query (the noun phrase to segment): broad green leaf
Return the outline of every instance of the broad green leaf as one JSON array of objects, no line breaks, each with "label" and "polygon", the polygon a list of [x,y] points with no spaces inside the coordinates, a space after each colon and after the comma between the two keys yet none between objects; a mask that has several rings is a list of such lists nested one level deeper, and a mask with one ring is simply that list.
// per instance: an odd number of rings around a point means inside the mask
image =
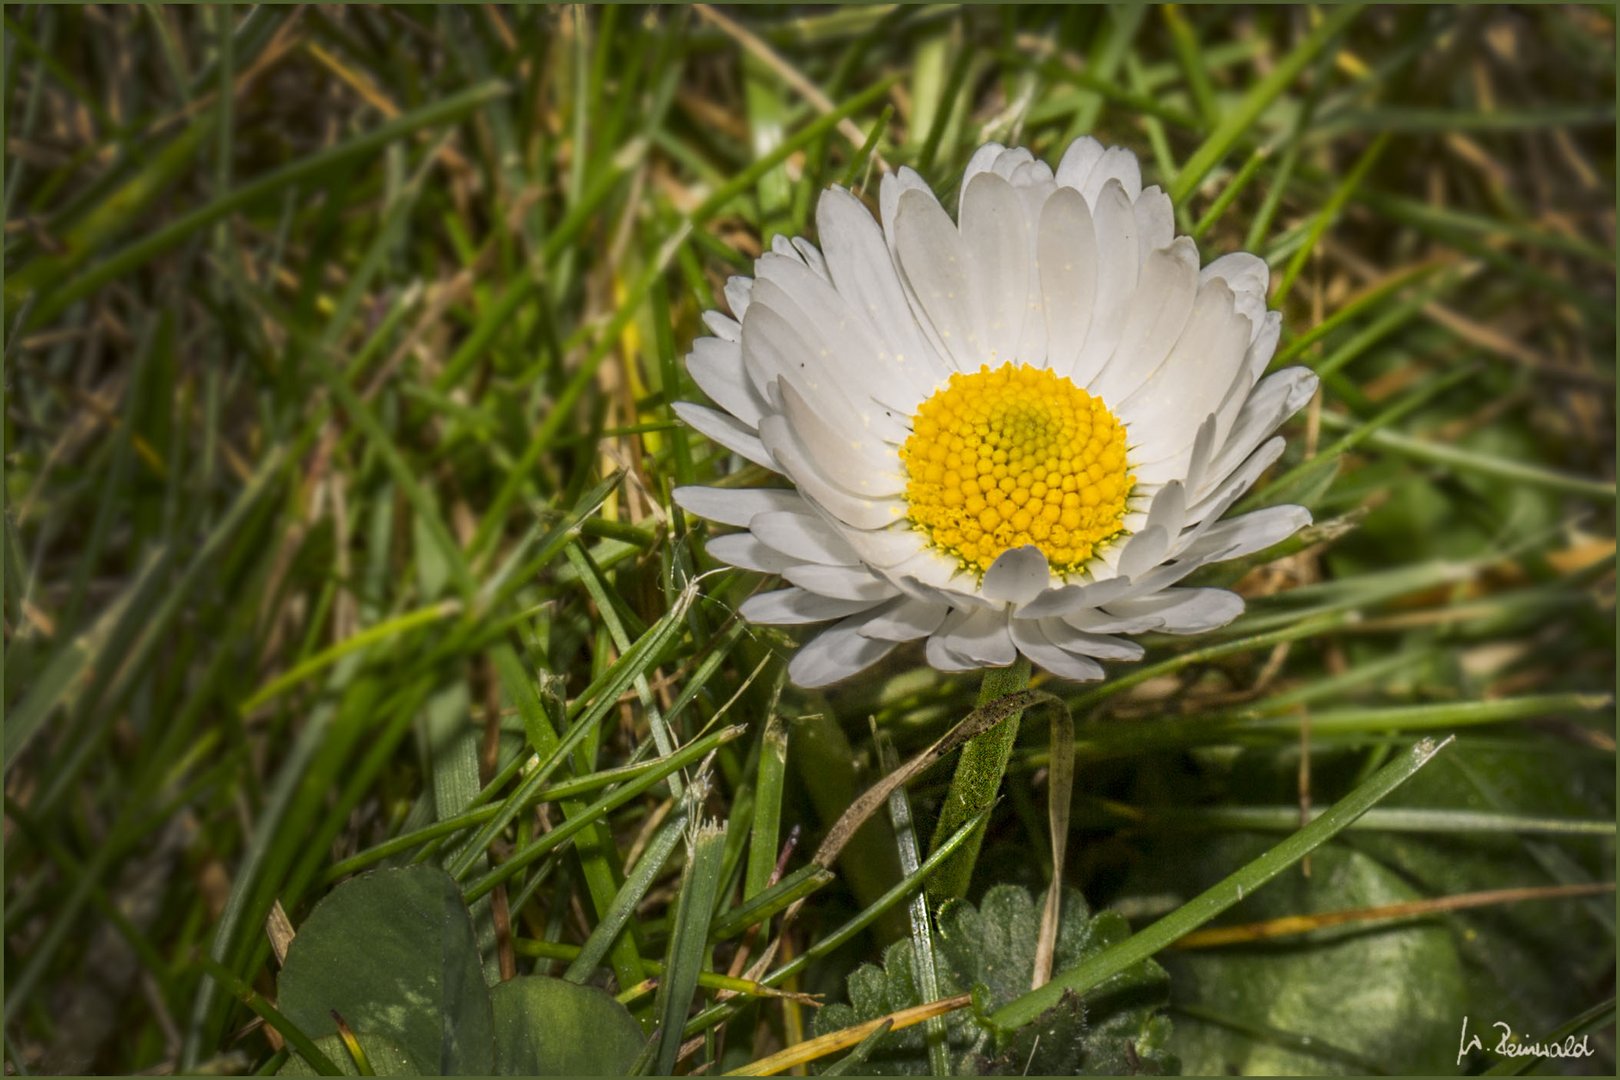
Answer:
[{"label": "broad green leaf", "polygon": [[[935,948],[940,992],[946,996],[975,991],[977,1008],[954,1011],[946,1020],[952,1071],[1023,1073],[1032,1056],[1038,1054],[1041,1073],[1092,1075],[1128,1071],[1133,1057],[1139,1072],[1175,1072],[1177,1062],[1163,1050],[1169,1024],[1157,1012],[1166,1000],[1167,978],[1155,961],[1146,960],[1106,981],[1081,1000],[1071,995],[998,1047],[990,1026],[977,1016],[1008,1003],[1031,988],[1041,908],[1026,890],[1003,884],[989,890],[978,908],[964,901],[951,901],[940,910]],[[886,949],[883,968],[865,964],[848,978],[850,1004],[830,1004],[816,1013],[815,1032],[821,1035],[922,1003],[911,940],[901,940]],[[1092,914],[1079,892],[1065,893],[1054,964],[1060,971],[1129,936],[1129,927],[1114,911]],[[921,1025],[884,1035],[861,1068],[875,1075],[926,1075],[930,1072]],[[1042,1052],[1033,1035],[1050,1030],[1050,1045]]]},{"label": "broad green leaf", "polygon": [[495,1063],[498,1074],[552,1076],[575,1075],[606,1076],[625,1075],[647,1041],[638,1023],[625,1007],[601,989],[543,976],[523,976],[496,985],[491,992],[495,1027]]},{"label": "broad green leaf", "polygon": [[[1445,927],[1428,921],[1395,925],[1347,926],[1303,937],[1249,945],[1167,952],[1160,955],[1171,975],[1175,1006],[1188,1005],[1190,1016],[1177,1015],[1171,1046],[1189,1074],[1283,1075],[1368,1071],[1367,1063],[1398,1072],[1439,1070],[1454,1062],[1458,1001],[1463,990],[1463,972],[1454,943]],[[1418,899],[1421,894],[1374,860],[1337,843],[1313,853],[1309,878],[1297,869],[1286,873],[1233,909],[1228,921],[1243,923],[1320,911],[1376,906]],[[1229,834],[1158,859],[1165,876],[1155,882],[1191,891],[1219,878],[1229,867],[1247,862],[1269,847],[1269,838]]]},{"label": "broad green leaf", "polygon": [[1167,1050],[1173,1027],[1167,1016],[1155,1015],[1141,1025],[1131,1010],[1120,1008],[1104,1013],[1095,1024],[1087,1024],[1092,1014],[1080,996],[1067,990],[1056,1005],[1013,1034],[996,1058],[974,1062],[979,1075],[1056,1075],[1074,1072],[1079,1061],[1081,1073],[1095,1075],[1170,1075],[1179,1071],[1179,1060]]},{"label": "broad green leaf", "polygon": [[[392,1038],[368,1033],[356,1033],[355,1037],[372,1075],[381,1076],[412,1076],[423,1075],[420,1069]],[[341,1071],[343,1075],[364,1075],[357,1069],[354,1057],[340,1035],[330,1034],[315,1040],[316,1045]],[[276,1074],[282,1076],[315,1076],[320,1074],[299,1055],[294,1052]]]},{"label": "broad green leaf", "polygon": [[484,1074],[493,1068],[493,1017],[470,918],[454,881],[438,867],[415,866],[370,872],[341,884],[313,910],[295,936],[279,979],[279,1005],[288,1018],[312,1036],[335,1033],[334,1010],[354,1029],[395,1039],[404,1052],[431,1074]]},{"label": "broad green leaf", "polygon": [[[1452,1010],[1509,1022],[1515,1031],[1545,1032],[1613,993],[1613,898],[1545,900],[1447,915],[1446,924],[1469,974],[1465,995],[1459,995]],[[1371,832],[1353,838],[1352,846],[1384,864],[1428,897],[1505,888],[1579,884],[1614,879],[1613,838],[1557,838],[1506,834],[1434,835]],[[1460,746],[1456,756],[1393,801],[1411,807],[1463,806],[1477,811],[1614,817],[1613,759],[1540,738],[1516,748]],[[1495,1064],[1495,1056],[1480,1055],[1477,1065]]]}]

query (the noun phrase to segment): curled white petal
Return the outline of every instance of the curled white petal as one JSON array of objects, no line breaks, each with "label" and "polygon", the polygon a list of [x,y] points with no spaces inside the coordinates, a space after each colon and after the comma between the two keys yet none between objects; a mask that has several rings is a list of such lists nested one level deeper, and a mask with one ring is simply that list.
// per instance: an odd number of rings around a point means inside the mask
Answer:
[{"label": "curled white petal", "polygon": [[840,531],[815,514],[786,511],[773,511],[754,515],[748,524],[753,535],[772,548],[807,563],[842,566],[856,565],[862,560]]},{"label": "curled white petal", "polygon": [[1244,610],[1244,600],[1237,594],[1224,589],[1204,588],[1171,588],[1147,598],[1119,601],[1109,607],[1109,613],[1123,620],[1146,617],[1156,620],[1155,631],[1173,634],[1188,634],[1199,633],[1226,625],[1238,617]]},{"label": "curled white petal", "polygon": [[885,578],[859,567],[807,563],[789,567],[782,571],[783,577],[794,584],[822,595],[851,600],[874,602],[890,598],[898,594],[899,590]]},{"label": "curled white petal", "polygon": [[1100,680],[1105,673],[1101,665],[1090,657],[1066,650],[1054,643],[1046,633],[1047,624],[1044,620],[1018,619],[1012,623],[1011,632],[1016,648],[1037,666],[1058,677],[1080,682]]},{"label": "curled white petal", "polygon": [[857,615],[817,635],[798,650],[789,664],[789,676],[796,685],[808,688],[822,687],[854,675],[878,662],[896,647],[896,643],[865,637],[858,633],[860,623]]},{"label": "curled white petal", "polygon": [[895,642],[912,641],[927,637],[940,627],[951,610],[946,604],[902,596],[892,600],[876,611],[861,626],[859,632],[866,636]]},{"label": "curled white petal", "polygon": [[715,337],[700,339],[694,343],[692,351],[687,358],[687,369],[700,388],[714,401],[747,427],[757,430],[757,424],[769,408],[768,402],[750,385],[743,363],[741,347],[737,340]]},{"label": "curled white petal", "polygon": [[689,402],[675,402],[672,408],[681,419],[718,444],[755,463],[775,471],[778,467],[757,433],[740,421],[725,413]]},{"label": "curled white petal", "polygon": [[985,573],[981,586],[981,593],[990,600],[1020,606],[1032,600],[1046,588],[1050,579],[1050,570],[1047,558],[1038,547],[1028,545],[1006,550]]},{"label": "curled white petal", "polygon": [[674,489],[673,496],[676,503],[690,513],[722,524],[747,527],[757,514],[781,511],[798,512],[806,509],[807,505],[802,495],[795,491],[786,489],[730,489],[696,486],[685,486]]},{"label": "curled white petal", "polygon": [[706,545],[711,556],[733,566],[764,573],[779,574],[799,566],[798,560],[773,549],[747,531],[713,538]]},{"label": "curled white petal", "polygon": [[756,594],[743,601],[738,608],[739,614],[751,622],[763,625],[792,625],[824,622],[849,616],[868,609],[873,606],[870,602],[845,600],[822,595],[797,587]]}]

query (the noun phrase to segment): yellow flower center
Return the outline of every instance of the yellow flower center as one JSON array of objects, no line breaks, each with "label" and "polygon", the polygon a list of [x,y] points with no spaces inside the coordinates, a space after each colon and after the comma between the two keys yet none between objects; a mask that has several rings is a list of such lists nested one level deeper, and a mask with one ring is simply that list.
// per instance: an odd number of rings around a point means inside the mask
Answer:
[{"label": "yellow flower center", "polygon": [[1126,462],[1126,428],[1099,399],[1049,370],[1009,363],[993,371],[985,365],[975,374],[956,374],[918,408],[900,455],[907,474],[906,498],[910,520],[936,548],[959,561],[963,568],[982,575],[1004,551],[1033,544],[1045,554],[1054,572],[1063,575],[1080,569],[1104,543],[1122,532],[1127,498],[1135,482]]}]

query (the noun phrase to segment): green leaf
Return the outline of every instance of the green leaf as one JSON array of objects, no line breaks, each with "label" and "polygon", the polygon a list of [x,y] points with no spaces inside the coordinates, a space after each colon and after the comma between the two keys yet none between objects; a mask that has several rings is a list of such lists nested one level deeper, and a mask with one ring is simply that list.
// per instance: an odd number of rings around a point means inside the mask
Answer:
[{"label": "green leaf", "polygon": [[[1028,992],[1033,974],[1041,908],[1025,889],[1008,884],[990,888],[978,908],[964,901],[952,901],[940,909],[935,947],[940,993],[947,995],[975,991],[975,1008],[949,1014],[945,1027],[954,1071],[1023,1073],[1027,1063],[1033,1072],[1052,1074],[1106,1074],[1133,1071],[1174,1072],[1177,1062],[1162,1050],[1169,1025],[1157,1012],[1167,999],[1167,978],[1157,963],[1147,959],[1103,982],[1082,999],[1073,994],[997,1046],[992,1026],[980,1017]],[[882,969],[867,963],[849,977],[850,1004],[830,1004],[816,1013],[815,1033],[824,1034],[921,1004],[912,941],[903,939],[887,948]],[[1129,928],[1120,914],[1106,911],[1093,915],[1078,891],[1065,891],[1054,965],[1064,970],[1129,936]],[[885,1034],[862,1068],[875,1075],[928,1075],[929,1069],[922,1026]],[[1038,1046],[1034,1036],[1050,1031],[1046,1047]]]},{"label": "green leaf", "polygon": [[491,992],[494,1014],[496,1071],[502,1075],[626,1075],[647,1041],[640,1027],[626,1008],[603,990],[545,976],[523,976],[496,985]]},{"label": "green leaf", "polygon": [[1076,1062],[1083,1062],[1082,1073],[1094,1075],[1172,1075],[1179,1071],[1179,1060],[1166,1049],[1173,1027],[1165,1016],[1155,1015],[1133,1030],[1134,1014],[1128,1009],[1117,1009],[1101,1017],[1101,1022],[1088,1026],[1086,1002],[1072,991],[1065,991],[1058,1004],[1015,1033],[995,1059],[977,1061],[975,1071],[982,1075],[1055,1075],[1074,1072]]},{"label": "green leaf", "polygon": [[[1391,926],[1344,926],[1268,943],[1162,953],[1173,980],[1176,1006],[1187,1003],[1197,1018],[1178,1016],[1171,1044],[1190,1074],[1294,1075],[1382,1069],[1431,1072],[1454,1065],[1457,1009],[1464,988],[1463,971],[1452,937],[1442,925],[1427,921]],[[1311,875],[1288,872],[1232,910],[1231,921],[1244,923],[1322,911],[1376,906],[1418,899],[1422,895],[1376,861],[1337,843],[1323,846],[1312,856]],[[1189,891],[1220,877],[1228,867],[1253,859],[1270,844],[1265,837],[1227,835],[1179,852],[1172,866],[1160,859],[1170,879]]]},{"label": "green leaf", "polygon": [[295,937],[279,979],[279,1003],[287,1017],[312,1036],[336,1033],[334,1010],[354,1029],[395,1039],[403,1051],[433,1074],[484,1074],[493,1068],[493,1016],[470,918],[454,881],[438,867],[417,866],[369,872],[340,885],[312,911]]},{"label": "green leaf", "polygon": [[[393,1038],[369,1033],[356,1033],[355,1037],[370,1069],[370,1074],[378,1076],[422,1076],[421,1070]],[[341,1071],[344,1076],[363,1075],[356,1066],[354,1058],[340,1034],[330,1034],[315,1040],[316,1045]],[[281,1076],[315,1076],[320,1074],[299,1055],[294,1052],[276,1073]]]},{"label": "green leaf", "polygon": [[[1516,1032],[1552,1030],[1579,1009],[1613,996],[1613,903],[1609,897],[1544,901],[1481,909],[1448,915],[1446,924],[1469,974],[1466,993],[1454,998],[1452,1010],[1509,1021]],[[1435,896],[1514,887],[1582,884],[1613,879],[1614,853],[1612,839],[1493,834],[1439,835],[1368,833],[1354,837],[1353,846],[1401,876],[1424,895]],[[1565,816],[1582,815],[1614,819],[1613,757],[1538,738],[1516,747],[1461,746],[1453,759],[1394,800],[1408,807],[1463,806],[1483,812],[1514,812]],[[1476,1055],[1476,1065],[1496,1064],[1495,1055]]]},{"label": "green leaf", "polygon": [[659,983],[653,1009],[658,1018],[656,1062],[658,1075],[672,1075],[683,1038],[683,1026],[696,990],[700,971],[706,966],[708,930],[719,889],[727,823],[720,821],[699,823],[690,833],[689,860],[683,874],[664,963],[664,974]]}]

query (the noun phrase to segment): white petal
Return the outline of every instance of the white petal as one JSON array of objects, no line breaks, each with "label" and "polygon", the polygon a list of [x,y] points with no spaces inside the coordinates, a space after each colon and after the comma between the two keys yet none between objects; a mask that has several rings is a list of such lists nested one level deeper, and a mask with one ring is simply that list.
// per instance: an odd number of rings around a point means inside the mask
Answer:
[{"label": "white petal", "polygon": [[1162,526],[1154,526],[1134,535],[1127,541],[1120,555],[1117,570],[1119,576],[1134,579],[1160,563],[1169,552],[1171,538],[1169,533]]},{"label": "white petal", "polygon": [[1222,521],[1208,529],[1196,544],[1189,546],[1180,556],[1181,560],[1203,559],[1205,563],[1242,557],[1265,549],[1287,538],[1311,522],[1311,513],[1304,508],[1292,504],[1267,508]]},{"label": "white petal", "polygon": [[792,243],[804,263],[820,277],[830,282],[831,278],[827,263],[820,250],[808,240],[800,237],[794,237]]},{"label": "white petal", "polygon": [[[1267,548],[1299,529],[1299,518],[1280,514],[1247,525],[1239,539],[1235,530],[1226,529],[1226,521],[1216,526],[1171,561],[1163,564],[1133,583],[1130,591],[1123,599],[1138,599],[1154,595],[1185,578],[1202,567],[1242,557]],[[1271,509],[1297,511],[1308,524],[1310,515],[1301,508],[1289,506]],[[1261,511],[1243,517],[1250,518],[1267,512]]]},{"label": "white petal", "polygon": [[[1085,344],[1070,376],[1079,386],[1089,385],[1115,351],[1122,333],[1130,299],[1137,287],[1140,254],[1134,214],[1129,198],[1117,180],[1111,179],[1091,205],[1097,244],[1097,292],[1091,326]],[[1112,408],[1117,403],[1104,400]]]},{"label": "white petal", "polygon": [[695,341],[686,361],[688,371],[699,387],[714,401],[748,427],[756,429],[758,422],[767,411],[766,403],[749,382],[743,363],[741,348],[736,342],[708,336]]},{"label": "white petal", "polygon": [[864,317],[850,307],[834,287],[797,263],[768,256],[758,263],[760,274],[749,316],[743,327],[745,363],[754,364],[750,349],[768,347],[771,351],[755,380],[773,368],[781,378],[797,386],[818,408],[857,420],[868,431],[888,439],[904,433],[903,421],[891,411],[898,406],[906,416],[917,397],[896,366],[884,362],[885,350],[871,333]]},{"label": "white petal", "polygon": [[903,505],[898,499],[870,498],[856,494],[836,483],[807,456],[794,436],[786,418],[781,416],[768,416],[761,422],[760,439],[769,452],[798,486],[802,494],[842,521],[859,528],[878,529],[904,517]]},{"label": "white petal", "polygon": [[1269,281],[1269,267],[1264,260],[1248,252],[1234,252],[1217,257],[1205,267],[1200,277],[1204,281],[1218,279],[1225,280],[1234,293],[1248,293],[1265,297]]},{"label": "white petal", "polygon": [[977,609],[965,613],[966,617],[957,622],[954,616],[946,622],[932,640],[940,640],[945,651],[973,661],[982,666],[1003,667],[1011,664],[1017,657],[1009,632],[1007,614],[1003,611]]},{"label": "white petal", "polygon": [[1128,201],[1134,202],[1141,193],[1141,178],[1139,162],[1133,152],[1123,147],[1109,147],[1104,153],[1087,178],[1082,192],[1094,208],[1108,182],[1119,181]]},{"label": "white petal", "polygon": [[965,656],[953,652],[947,648],[944,638],[937,634],[928,638],[925,644],[925,657],[930,666],[937,670],[945,672],[966,672],[979,670],[983,665]]},{"label": "white petal", "polygon": [[1078,192],[1066,187],[1058,189],[1044,205],[1036,238],[1041,295],[1046,318],[1048,366],[1059,375],[1070,378],[1089,332],[1096,300],[1098,267],[1097,242],[1090,209]]},{"label": "white petal", "polygon": [[1291,535],[1310,521],[1310,514],[1303,507],[1284,505],[1250,513],[1209,527],[1197,541],[1190,544],[1176,556],[1175,561],[1163,564],[1133,583],[1124,599],[1150,596],[1176,583],[1203,566],[1245,556],[1264,549]]},{"label": "white petal", "polygon": [[845,487],[858,494],[869,496],[889,496],[905,491],[906,484],[895,450],[859,427],[847,424],[837,431],[824,415],[807,402],[793,384],[784,382],[778,386],[785,414],[791,423],[794,435],[822,470],[841,479]]},{"label": "white petal", "polygon": [[1129,398],[1118,403],[1115,412],[1127,425],[1134,448],[1142,460],[1161,460],[1190,444],[1198,430],[1186,421],[1190,417],[1201,417],[1215,411],[1242,364],[1248,335],[1247,321],[1233,311],[1230,289],[1218,280],[1202,288],[1195,299],[1191,316],[1168,358]]},{"label": "white petal", "polygon": [[797,559],[772,549],[748,532],[743,532],[716,537],[709,540],[706,546],[710,556],[733,566],[768,574],[778,574],[800,564]]},{"label": "white petal", "polygon": [[1057,646],[1067,652],[1101,659],[1133,662],[1141,658],[1145,651],[1138,643],[1129,640],[1077,629],[1061,618],[1041,622],[1043,633]]},{"label": "white petal", "polygon": [[733,276],[725,282],[724,293],[733,318],[740,324],[743,319],[751,301],[752,279],[747,277]]},{"label": "white petal", "polygon": [[1152,616],[1158,620],[1157,631],[1176,635],[1200,633],[1226,625],[1243,613],[1244,603],[1242,596],[1227,590],[1212,588],[1172,588],[1146,598],[1119,601],[1109,607],[1109,613],[1125,618]]},{"label": "white petal", "polygon": [[1131,583],[1125,579],[1116,577],[1105,580],[1076,585],[1068,585],[1042,594],[1018,610],[1017,617],[1021,619],[1036,619],[1065,614],[1081,609],[1098,607],[1129,591]]},{"label": "white petal", "polygon": [[1187,498],[1185,489],[1180,481],[1172,481],[1162,487],[1154,497],[1150,510],[1142,527],[1143,531],[1157,527],[1163,530],[1168,538],[1179,534],[1186,518]]},{"label": "white petal", "polygon": [[1025,262],[1027,283],[1021,332],[1015,346],[1015,354],[1022,362],[1035,366],[1050,366],[1045,301],[1039,268],[1038,241],[1038,227],[1042,208],[1047,200],[1044,196],[1038,198],[1028,195],[1030,188],[1018,189],[1024,197],[1026,226],[1028,238]]},{"label": "white petal", "polygon": [[1280,336],[1281,324],[1281,313],[1276,311],[1268,311],[1246,354],[1244,365],[1251,385],[1258,381],[1271,360]]},{"label": "white petal", "polygon": [[898,583],[911,595],[931,601],[943,601],[954,607],[987,607],[998,606],[978,594],[978,577],[964,572],[957,561],[946,556],[938,550],[924,545],[922,534],[912,531],[918,542],[917,548],[908,558],[884,567],[886,574]]},{"label": "white petal", "polygon": [[[1280,435],[1269,440],[1258,448],[1211,492],[1188,509],[1186,517],[1188,523],[1208,523],[1217,519],[1246,492],[1265,470],[1281,456],[1286,442]],[[1191,538],[1184,535],[1178,545],[1183,545]]]},{"label": "white petal", "polygon": [[1033,154],[1027,148],[1017,147],[1005,150],[996,156],[991,166],[996,175],[1010,182],[1019,169],[1035,164]]},{"label": "white petal", "polygon": [[835,528],[813,513],[791,512],[769,512],[756,515],[749,524],[750,531],[759,539],[776,550],[805,562],[829,565],[845,566],[857,564],[860,560],[858,555]]},{"label": "white petal", "polygon": [[1272,355],[1277,349],[1277,338],[1283,334],[1283,313],[1279,311],[1267,311],[1255,327],[1253,340],[1249,344],[1249,351],[1243,355],[1243,377],[1251,387],[1265,374],[1265,366],[1272,361]]},{"label": "white petal", "polygon": [[761,625],[794,625],[827,621],[848,616],[871,607],[868,601],[852,601],[822,596],[797,587],[751,595],[738,606],[738,613],[749,622]]},{"label": "white petal", "polygon": [[1037,620],[1014,619],[1011,626],[1011,634],[1017,649],[1037,666],[1058,677],[1080,682],[1095,681],[1104,677],[1104,670],[1096,661],[1066,651],[1053,644],[1043,632],[1042,623]]},{"label": "white petal", "polygon": [[1146,188],[1134,202],[1133,209],[1137,222],[1141,257],[1144,261],[1149,253],[1170,245],[1174,239],[1174,218],[1172,205],[1167,195],[1157,186]]},{"label": "white petal", "polygon": [[1083,632],[1102,635],[1135,635],[1159,629],[1163,620],[1154,615],[1147,615],[1127,617],[1112,614],[1108,611],[1100,609],[1086,609],[1063,616],[1062,623],[1067,632]]},{"label": "white petal", "polygon": [[740,341],[740,322],[720,312],[711,310],[704,313],[702,319],[705,326],[715,335],[724,341],[735,342]]},{"label": "white petal", "polygon": [[883,607],[872,614],[859,630],[862,635],[876,639],[899,642],[916,640],[927,636],[939,628],[951,609],[943,603],[931,603],[908,597],[899,597],[886,603]]},{"label": "white petal", "polygon": [[948,356],[959,370],[975,372],[983,362],[985,345],[979,308],[969,280],[966,247],[960,233],[933,197],[909,190],[900,194],[895,227],[896,250],[900,272],[923,316],[934,329]]},{"label": "white petal", "polygon": [[1197,291],[1198,251],[1190,239],[1183,236],[1167,247],[1151,252],[1142,266],[1140,280],[1131,300],[1118,347],[1088,389],[1106,402],[1122,402],[1163,365],[1187,325]]},{"label": "white petal", "polygon": [[722,524],[747,527],[756,514],[780,511],[808,511],[808,505],[796,491],[784,489],[729,489],[695,486],[677,487],[672,493],[674,502],[689,513]]},{"label": "white petal", "polygon": [[741,323],[740,345],[745,371],[754,390],[763,400],[770,400],[779,381],[808,361],[799,359],[801,344],[796,330],[783,315],[766,305],[755,305],[751,303],[748,316]]},{"label": "white petal", "polygon": [[981,593],[988,599],[1020,606],[1033,600],[1047,587],[1051,576],[1047,558],[1037,546],[1028,545],[1004,551],[986,571],[981,586]]},{"label": "white petal", "polygon": [[855,601],[877,602],[897,595],[899,590],[893,584],[863,568],[855,566],[836,566],[812,564],[799,564],[785,569],[781,572],[784,579],[795,585],[820,595]]},{"label": "white petal", "polygon": [[1089,136],[1082,136],[1070,144],[1060,161],[1055,177],[1058,184],[1079,191],[1083,190],[1096,165],[1104,155],[1104,148],[1098,140]]},{"label": "white petal", "polygon": [[879,196],[880,222],[891,253],[896,249],[896,222],[900,197],[905,191],[916,191],[930,198],[935,198],[931,188],[914,170],[907,166],[903,166],[894,173],[886,174],[882,177]]},{"label": "white petal", "polygon": [[795,685],[805,688],[821,687],[853,675],[878,662],[896,647],[895,643],[863,637],[857,631],[864,617],[856,615],[823,632],[801,647],[790,662],[787,674]]},{"label": "white petal", "polygon": [[1018,162],[1006,176],[1015,187],[1021,189],[1032,189],[1030,194],[1034,197],[1034,209],[1038,209],[1052,193],[1056,185],[1053,170],[1045,162],[1034,160],[1024,160]]},{"label": "white petal", "polygon": [[1211,462],[1214,456],[1217,417],[1212,413],[1201,422],[1185,463],[1186,480],[1185,485],[1189,492],[1201,490]]},{"label": "white petal", "polygon": [[1149,461],[1149,447],[1137,447],[1133,456],[1138,459],[1131,467],[1139,485],[1162,483],[1172,479],[1182,479],[1189,490],[1194,489],[1213,455],[1217,417],[1212,409],[1200,423],[1191,445],[1172,449],[1170,445],[1180,441],[1179,436],[1154,439],[1151,446],[1159,452]]},{"label": "white petal", "polygon": [[996,367],[1019,359],[1017,352],[1026,314],[1031,272],[1026,219],[1018,196],[1009,182],[992,171],[976,175],[964,189],[962,199],[961,229],[968,266],[968,282],[982,314],[985,343],[980,362]]},{"label": "white petal", "polygon": [[795,247],[790,238],[784,235],[779,234],[772,238],[770,249],[771,253],[803,265],[803,257]]},{"label": "white petal", "polygon": [[885,528],[866,529],[841,526],[841,536],[859,555],[861,560],[869,565],[886,569],[893,568],[914,557],[924,550],[922,536],[905,522]]},{"label": "white petal", "polygon": [[1210,460],[1194,491],[1197,498],[1203,498],[1213,486],[1219,483],[1283,422],[1307,404],[1316,391],[1319,381],[1314,372],[1302,367],[1294,367],[1277,372],[1261,381],[1240,410],[1225,444]]},{"label": "white petal", "polygon": [[961,190],[959,198],[958,217],[959,221],[965,215],[966,193],[969,185],[975,177],[991,171],[997,160],[1006,149],[1002,144],[991,142],[982,146],[975,151],[965,166],[961,182]]},{"label": "white petal", "polygon": [[835,286],[851,307],[863,313],[886,349],[889,362],[910,387],[924,398],[948,369],[934,347],[920,331],[880,228],[861,202],[843,188],[831,188],[822,194],[817,206],[817,226]]},{"label": "white petal", "polygon": [[[977,592],[977,581],[964,571],[956,570],[953,580],[963,587],[924,583],[913,575],[905,579],[911,587],[910,592],[919,598],[934,601],[942,601],[961,611],[980,610],[990,610],[1005,611],[1004,605],[990,601]],[[909,567],[904,564],[888,572],[892,574]]]},{"label": "white petal", "polygon": [[773,471],[780,469],[755,432],[728,414],[689,402],[676,402],[671,406],[679,418],[718,444],[753,462]]},{"label": "white petal", "polygon": [[1216,412],[1216,446],[1223,445],[1228,439],[1237,417],[1272,355],[1280,332],[1280,312],[1267,312],[1264,316],[1255,340],[1250,344],[1226,394]]}]

